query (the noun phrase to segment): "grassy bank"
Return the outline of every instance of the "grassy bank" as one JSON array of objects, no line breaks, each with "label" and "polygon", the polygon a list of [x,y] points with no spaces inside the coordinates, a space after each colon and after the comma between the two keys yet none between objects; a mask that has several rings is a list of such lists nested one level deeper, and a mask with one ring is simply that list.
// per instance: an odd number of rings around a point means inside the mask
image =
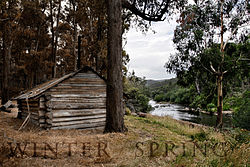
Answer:
[{"label": "grassy bank", "polygon": [[[41,130],[29,124],[23,131],[17,131],[23,122],[15,118],[13,114],[0,113],[0,135],[1,141],[0,166],[81,166],[161,166],[246,166],[249,161],[249,137],[243,132],[219,132],[209,128],[191,126],[188,124],[179,122],[167,117],[163,118],[159,117],[151,116],[144,118],[129,116],[125,116],[125,122],[129,132],[122,134],[117,133],[107,134],[103,134],[99,131],[87,130]],[[34,143],[36,143],[36,157],[34,157]],[[69,156],[69,143],[71,143],[71,151]],[[223,147],[221,143],[227,141],[227,144]],[[10,142],[13,148],[11,156]],[[56,143],[58,143],[58,148],[56,152]],[[208,149],[205,151],[205,144]],[[25,142],[28,143],[25,148]],[[19,145],[21,147],[14,148]],[[45,146],[47,149],[45,153]]]}]

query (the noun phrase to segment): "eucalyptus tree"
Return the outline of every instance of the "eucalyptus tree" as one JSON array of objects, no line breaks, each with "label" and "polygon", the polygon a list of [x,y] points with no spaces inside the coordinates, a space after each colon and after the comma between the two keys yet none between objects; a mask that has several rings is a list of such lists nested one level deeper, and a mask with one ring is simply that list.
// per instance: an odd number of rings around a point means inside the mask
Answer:
[{"label": "eucalyptus tree", "polygon": [[107,0],[108,24],[108,54],[107,61],[108,59],[107,84],[107,111],[105,132],[124,132],[126,129],[124,123],[124,114],[123,97],[122,74],[122,8],[131,11],[131,13],[136,15],[147,21],[160,21],[164,20],[164,16],[169,16],[174,13],[176,9],[180,9],[186,2],[186,0],[177,1],[171,0]]},{"label": "eucalyptus tree", "polygon": [[20,12],[18,8],[19,1],[15,0],[11,1],[3,0],[0,3],[0,31],[1,29],[0,37],[0,41],[2,52],[3,61],[2,76],[2,85],[1,90],[2,100],[2,104],[5,104],[9,98],[9,94],[10,90],[9,87],[10,81],[11,63],[11,59],[13,43],[14,39],[13,34],[14,29],[17,25],[18,20],[20,15]]},{"label": "eucalyptus tree", "polygon": [[[217,91],[217,112],[218,114],[216,124],[218,128],[222,126],[223,95],[222,82],[223,78],[231,68],[225,65],[229,54],[225,56],[225,51],[229,42],[242,43],[247,42],[249,35],[249,1],[227,0],[222,0],[218,1],[212,0],[207,0],[201,1],[197,0],[194,4],[187,6],[181,14],[179,21],[180,24],[176,27],[173,41],[178,51],[174,56],[173,54],[170,60],[166,65],[167,71],[176,73],[180,76],[185,74],[188,70],[196,69],[193,73],[195,76],[195,80],[198,81],[201,74],[199,69],[194,67],[198,67],[204,69],[210,77],[215,76]],[[204,61],[204,55],[209,56],[214,59],[205,59],[208,61]],[[210,56],[206,53],[211,49],[215,52],[210,52]],[[220,48],[217,47],[216,44],[220,44]],[[241,55],[239,52],[238,59]],[[226,36],[228,40],[224,40]],[[197,89],[199,86],[197,83]]]}]

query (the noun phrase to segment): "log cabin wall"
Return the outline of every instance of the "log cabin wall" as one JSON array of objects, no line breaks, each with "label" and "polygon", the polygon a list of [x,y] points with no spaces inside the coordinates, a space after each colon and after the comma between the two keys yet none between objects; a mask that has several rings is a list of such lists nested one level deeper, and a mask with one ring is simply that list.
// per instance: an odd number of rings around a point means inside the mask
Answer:
[{"label": "log cabin wall", "polygon": [[[83,68],[83,69],[64,76],[60,78],[49,81],[38,86],[15,98],[18,102],[19,109],[21,113],[22,118],[24,119],[28,116],[29,112],[31,113],[30,118],[31,122],[40,126],[47,129],[81,128],[84,129],[88,128],[89,129],[104,129],[105,124],[106,120],[106,83],[103,78],[98,75],[95,71],[88,67]],[[29,110],[28,109],[26,98],[28,98]]]},{"label": "log cabin wall", "polygon": [[85,72],[80,72],[73,76],[63,81],[62,82],[46,91],[45,96],[45,100],[46,112],[45,110],[46,120],[45,118],[47,128],[55,129],[74,128],[99,128],[103,129],[105,125],[106,117],[106,85],[105,81],[96,74],[91,71]]},{"label": "log cabin wall", "polygon": [[[30,116],[30,121],[35,124],[38,125],[39,125],[39,99],[28,99],[28,104],[26,99],[21,99],[23,100],[18,100],[18,105],[20,112],[21,110],[21,115],[22,119],[27,119],[25,118],[29,115],[29,111],[31,115]],[[29,108],[28,110],[28,106],[29,104]]]}]

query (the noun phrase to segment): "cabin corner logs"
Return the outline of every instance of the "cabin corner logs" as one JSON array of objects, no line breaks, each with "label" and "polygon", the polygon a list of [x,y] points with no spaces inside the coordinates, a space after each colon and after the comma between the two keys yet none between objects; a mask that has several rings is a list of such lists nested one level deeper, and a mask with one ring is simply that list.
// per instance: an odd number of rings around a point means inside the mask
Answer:
[{"label": "cabin corner logs", "polygon": [[100,76],[92,69],[88,67],[86,67],[81,70],[67,75],[61,78],[55,80],[49,81],[43,84],[39,85],[33,89],[15,98],[18,102],[18,106],[20,113],[21,118],[24,119],[30,114],[30,121],[35,124],[43,128],[48,129],[69,129],[73,128],[90,129],[104,129],[105,124],[106,120],[106,83],[104,79]]}]

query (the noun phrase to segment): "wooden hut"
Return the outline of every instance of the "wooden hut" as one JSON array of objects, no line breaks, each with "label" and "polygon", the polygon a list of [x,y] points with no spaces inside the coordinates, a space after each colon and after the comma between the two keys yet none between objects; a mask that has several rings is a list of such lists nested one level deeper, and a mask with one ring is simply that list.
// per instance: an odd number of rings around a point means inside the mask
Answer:
[{"label": "wooden hut", "polygon": [[35,124],[47,129],[55,129],[74,128],[89,129],[104,128],[106,119],[106,83],[104,79],[99,74],[89,67],[85,67],[82,69],[64,76],[58,79],[52,80],[38,86],[15,98],[18,102],[19,114],[24,120],[29,114],[30,121]]}]

